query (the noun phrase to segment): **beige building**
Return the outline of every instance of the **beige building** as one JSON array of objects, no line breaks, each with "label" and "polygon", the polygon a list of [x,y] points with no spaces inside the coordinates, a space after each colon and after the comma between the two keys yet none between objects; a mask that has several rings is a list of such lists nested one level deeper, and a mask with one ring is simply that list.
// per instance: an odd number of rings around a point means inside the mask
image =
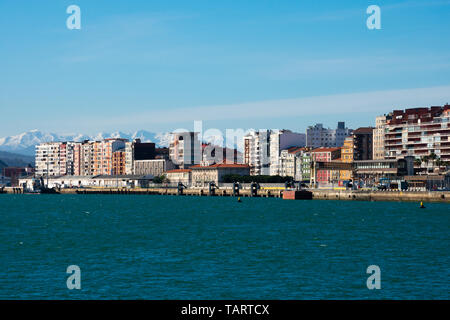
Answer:
[{"label": "beige building", "polygon": [[232,174],[237,175],[250,175],[250,167],[245,164],[216,164],[209,166],[202,166],[198,165],[191,167],[192,171],[192,187],[207,187],[210,182],[218,183],[222,182],[224,176]]},{"label": "beige building", "polygon": [[176,169],[172,170],[169,170],[164,173],[171,184],[177,184],[180,182],[184,184],[186,186],[190,186],[192,181],[192,170],[188,169]]},{"label": "beige building", "polygon": [[175,168],[174,164],[170,160],[166,159],[153,159],[149,160],[134,160],[134,174],[139,175],[147,175],[160,176],[166,171],[171,170]]},{"label": "beige building", "polygon": [[385,150],[384,146],[385,142],[385,135],[386,123],[388,116],[384,115],[376,117],[376,125],[373,131],[373,159],[376,160],[380,160],[384,159],[385,155]]}]

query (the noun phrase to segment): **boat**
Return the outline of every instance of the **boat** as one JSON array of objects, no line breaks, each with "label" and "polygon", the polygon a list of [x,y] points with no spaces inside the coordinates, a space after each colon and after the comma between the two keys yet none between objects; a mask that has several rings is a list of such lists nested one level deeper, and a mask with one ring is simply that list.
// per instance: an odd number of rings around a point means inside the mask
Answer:
[{"label": "boat", "polygon": [[56,188],[41,187],[39,191],[40,194],[60,194],[56,189]]}]

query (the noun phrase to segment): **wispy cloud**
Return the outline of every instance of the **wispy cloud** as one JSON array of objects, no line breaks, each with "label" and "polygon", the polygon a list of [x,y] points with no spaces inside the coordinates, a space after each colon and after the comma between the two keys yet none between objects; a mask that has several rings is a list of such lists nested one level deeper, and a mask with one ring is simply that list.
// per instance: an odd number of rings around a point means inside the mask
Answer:
[{"label": "wispy cloud", "polygon": [[176,13],[141,13],[137,14],[115,15],[106,17],[94,23],[82,25],[82,30],[78,32],[78,36],[65,43],[65,54],[57,59],[64,63],[75,63],[93,61],[108,58],[112,55],[117,55],[125,51],[128,54],[120,56],[122,62],[128,59],[133,60],[136,54],[142,54],[138,51],[130,52],[125,50],[130,43],[134,48],[136,43],[143,43],[159,36],[166,36],[170,31],[170,24],[177,21],[193,18],[195,16]]},{"label": "wispy cloud", "polygon": [[288,118],[315,115],[360,113],[375,112],[382,114],[395,109],[435,105],[440,105],[450,102],[450,86],[381,91],[345,94],[277,100],[261,101],[227,105],[218,105],[155,111],[127,116],[116,117],[105,119],[96,119],[96,124],[100,126],[105,125],[130,125],[147,126],[155,124],[185,123],[197,120],[207,121],[214,120],[231,120],[254,119],[263,118],[284,117]]}]

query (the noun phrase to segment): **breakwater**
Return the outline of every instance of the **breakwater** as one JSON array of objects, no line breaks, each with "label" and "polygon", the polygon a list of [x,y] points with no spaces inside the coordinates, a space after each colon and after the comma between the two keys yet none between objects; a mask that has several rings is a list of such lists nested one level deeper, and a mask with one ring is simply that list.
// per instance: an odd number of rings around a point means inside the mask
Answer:
[{"label": "breakwater", "polygon": [[[405,191],[377,191],[355,190],[334,190],[310,189],[313,200],[331,200],[354,201],[388,201],[439,202],[450,203],[450,192],[446,191],[421,192]],[[223,196],[221,197],[233,196],[233,190],[224,188],[214,190],[214,194],[210,194],[208,189],[190,188],[184,189],[180,195],[176,188],[136,188],[132,189],[124,188],[86,188],[78,189],[74,188],[72,189],[60,189],[59,194],[107,194],[140,195],[160,195],[183,196]],[[257,191],[256,197],[273,198],[283,198],[283,194],[286,190],[274,189],[262,189]],[[255,197],[252,193],[250,189],[240,189],[238,196],[243,197]],[[24,193],[22,188],[5,188],[3,192],[17,194]]]}]

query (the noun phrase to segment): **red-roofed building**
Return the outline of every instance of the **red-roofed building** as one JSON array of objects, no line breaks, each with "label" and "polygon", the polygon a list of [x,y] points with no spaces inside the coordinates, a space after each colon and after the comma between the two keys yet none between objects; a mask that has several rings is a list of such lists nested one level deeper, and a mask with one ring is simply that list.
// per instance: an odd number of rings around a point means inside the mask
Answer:
[{"label": "red-roofed building", "polygon": [[301,147],[294,147],[281,151],[279,161],[279,176],[286,176],[294,178],[295,181],[303,181],[302,170],[302,161],[303,153],[309,151],[309,148]]},{"label": "red-roofed building", "polygon": [[394,110],[389,116],[384,127],[384,153],[385,159],[402,159],[407,156],[413,156],[417,159],[434,154],[443,161],[450,161],[450,105],[442,106],[433,106],[429,108],[415,108],[403,110]]},{"label": "red-roofed building", "polygon": [[241,175],[243,176],[250,175],[250,168],[247,164],[225,163],[221,163],[208,166],[195,165],[190,168],[192,171],[192,185],[195,187],[204,187],[208,186],[210,182],[219,183],[223,181],[223,176],[232,174],[235,175]]}]

